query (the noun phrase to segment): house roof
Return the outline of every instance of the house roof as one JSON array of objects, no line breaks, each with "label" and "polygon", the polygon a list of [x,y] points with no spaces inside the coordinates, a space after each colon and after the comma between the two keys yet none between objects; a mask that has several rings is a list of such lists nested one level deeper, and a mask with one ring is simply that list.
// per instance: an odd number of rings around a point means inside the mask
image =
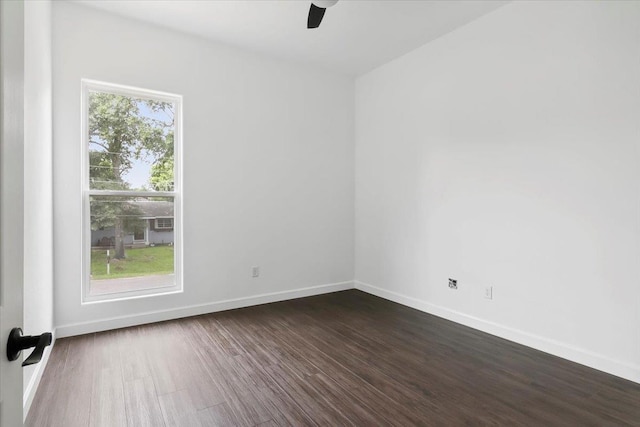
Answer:
[{"label": "house roof", "polygon": [[135,206],[139,208],[143,213],[143,217],[147,218],[168,217],[174,217],[174,203],[167,201],[160,201],[140,199],[132,202]]}]

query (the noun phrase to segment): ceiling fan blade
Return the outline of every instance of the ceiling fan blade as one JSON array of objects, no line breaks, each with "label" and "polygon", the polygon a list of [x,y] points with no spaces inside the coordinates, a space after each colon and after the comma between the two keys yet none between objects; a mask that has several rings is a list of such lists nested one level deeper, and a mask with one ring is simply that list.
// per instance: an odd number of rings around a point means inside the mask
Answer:
[{"label": "ceiling fan blade", "polygon": [[317,7],[312,3],[310,7],[309,13],[308,17],[307,28],[311,29],[312,28],[318,28],[322,20],[326,10],[325,8]]}]

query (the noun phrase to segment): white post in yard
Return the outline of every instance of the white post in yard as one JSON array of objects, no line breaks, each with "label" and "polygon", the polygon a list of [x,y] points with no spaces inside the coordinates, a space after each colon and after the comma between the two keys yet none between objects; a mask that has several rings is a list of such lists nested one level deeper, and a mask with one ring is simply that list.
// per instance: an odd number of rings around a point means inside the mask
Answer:
[{"label": "white post in yard", "polygon": [[110,275],[110,252],[111,251],[107,250],[107,275]]}]

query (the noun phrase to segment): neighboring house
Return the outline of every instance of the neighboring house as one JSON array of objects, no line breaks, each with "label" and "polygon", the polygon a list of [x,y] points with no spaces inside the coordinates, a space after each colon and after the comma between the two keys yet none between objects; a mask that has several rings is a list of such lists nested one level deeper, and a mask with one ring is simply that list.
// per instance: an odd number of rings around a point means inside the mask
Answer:
[{"label": "neighboring house", "polygon": [[[128,230],[124,240],[125,247],[137,247],[153,245],[174,244],[174,219],[173,202],[163,201],[145,201],[132,201],[131,204],[136,206],[141,213],[141,225],[132,230]],[[91,245],[94,247],[105,247],[114,246],[115,242],[115,231],[114,227],[106,227],[101,229],[91,231]]]}]

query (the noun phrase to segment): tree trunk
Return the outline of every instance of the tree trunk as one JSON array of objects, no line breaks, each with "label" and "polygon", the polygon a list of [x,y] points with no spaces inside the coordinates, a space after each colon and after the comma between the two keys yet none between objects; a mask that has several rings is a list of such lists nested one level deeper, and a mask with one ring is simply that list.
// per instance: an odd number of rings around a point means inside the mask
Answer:
[{"label": "tree trunk", "polygon": [[[124,241],[125,233],[123,220],[124,219],[117,215],[115,223],[115,259],[125,259],[125,252]],[[114,151],[111,153],[113,173],[118,182],[122,182],[120,167],[121,165],[120,153],[122,149],[122,144],[119,138],[115,138],[114,143],[110,144],[110,149]]]},{"label": "tree trunk", "polygon": [[125,257],[124,235],[124,231],[123,220],[117,217],[115,227],[115,254],[114,258],[119,259],[124,259]]}]

